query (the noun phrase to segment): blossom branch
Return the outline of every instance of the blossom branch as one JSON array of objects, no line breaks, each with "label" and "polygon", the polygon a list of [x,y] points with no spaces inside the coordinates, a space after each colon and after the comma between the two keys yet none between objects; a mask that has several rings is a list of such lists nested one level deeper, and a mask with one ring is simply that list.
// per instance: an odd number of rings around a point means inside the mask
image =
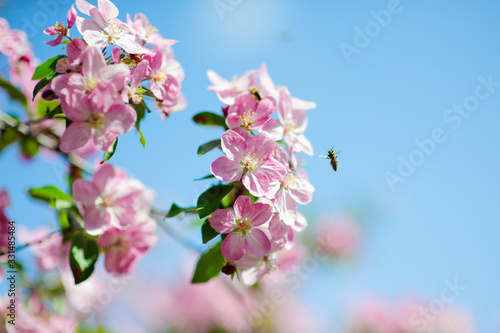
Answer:
[{"label": "blossom branch", "polygon": [[[44,134],[40,134],[36,136],[33,136],[41,146],[45,146],[44,147],[54,151],[67,158],[68,162],[73,165],[89,173],[93,173],[93,166],[84,159],[80,157],[75,155],[62,152],[59,148],[58,140]],[[0,111],[0,128],[4,129],[8,127],[16,129],[20,133],[24,135],[31,135],[30,131],[30,127],[25,123],[21,122],[5,113],[2,111]]]}]

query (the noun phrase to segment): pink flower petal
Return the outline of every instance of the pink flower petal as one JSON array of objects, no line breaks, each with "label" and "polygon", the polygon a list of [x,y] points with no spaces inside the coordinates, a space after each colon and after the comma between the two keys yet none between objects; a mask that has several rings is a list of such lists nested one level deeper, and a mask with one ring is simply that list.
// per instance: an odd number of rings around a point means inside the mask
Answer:
[{"label": "pink flower petal", "polygon": [[147,60],[142,60],[137,66],[132,75],[132,80],[131,78],[130,86],[135,88],[139,86],[142,80],[145,78],[149,63]]},{"label": "pink flower petal", "polygon": [[234,131],[229,130],[222,134],[221,143],[222,149],[227,156],[231,160],[241,160],[242,154],[246,153],[247,147],[246,140],[240,135]]},{"label": "pink flower petal", "polygon": [[125,87],[126,81],[127,76],[130,74],[130,70],[127,65],[122,63],[120,64],[107,65],[101,73],[100,76],[102,80],[109,81],[115,86],[118,91]]},{"label": "pink flower petal", "polygon": [[236,218],[243,219],[248,217],[254,215],[255,205],[252,200],[248,196],[244,196],[242,195],[237,198],[234,204],[234,209],[236,217]]},{"label": "pink flower petal", "polygon": [[283,164],[276,161],[277,160],[270,159],[272,160],[267,160],[266,162],[261,164],[257,170],[259,174],[264,174],[270,182],[281,179],[285,176],[287,172],[287,168]]},{"label": "pink flower petal", "polygon": [[111,246],[111,245],[117,241],[119,234],[119,230],[115,228],[111,228],[107,230],[101,235],[100,235],[97,241],[99,247],[104,248]]},{"label": "pink flower petal", "polygon": [[90,234],[95,235],[102,234],[109,226],[110,217],[108,212],[104,209],[100,209],[93,207],[88,207],[85,211],[83,218],[85,226],[86,231]]},{"label": "pink flower petal", "polygon": [[284,134],[284,129],[280,122],[275,119],[271,118],[270,118],[266,124],[262,127],[262,131],[264,131],[270,135],[273,139],[273,140],[277,141],[282,139]]},{"label": "pink flower petal", "polygon": [[106,131],[111,131],[118,134],[122,134],[128,132],[134,125],[136,121],[137,115],[135,111],[131,106],[126,105],[114,104],[104,116],[103,122],[103,126]]},{"label": "pink flower petal", "polygon": [[115,133],[111,131],[106,131],[101,128],[100,129],[96,129],[93,134],[93,141],[97,148],[105,152],[110,152],[112,151],[112,147],[114,140],[118,137],[118,133]]},{"label": "pink flower petal", "polygon": [[59,36],[55,39],[44,43],[50,46],[56,46],[60,44],[63,38],[63,35],[57,35]]},{"label": "pink flower petal", "polygon": [[[206,74],[211,83],[217,86],[224,85],[229,85],[229,81],[226,80],[218,75],[215,71],[211,70],[208,70]],[[209,90],[214,90],[213,88],[209,88]]]},{"label": "pink flower petal", "polygon": [[44,34],[51,35],[49,36],[55,35],[59,33],[55,27],[56,26],[52,26],[47,28],[43,31]]},{"label": "pink flower petal", "polygon": [[221,250],[222,254],[226,259],[235,261],[242,258],[246,251],[246,243],[245,238],[238,234],[234,233],[230,233],[224,240],[221,245]]},{"label": "pink flower petal", "polygon": [[90,11],[90,15],[95,21],[99,26],[102,30],[103,29],[107,28],[109,24],[108,23],[106,19],[100,11],[96,8],[92,8]]},{"label": "pink flower petal", "polygon": [[267,204],[261,203],[255,203],[254,206],[254,210],[252,214],[249,214],[245,216],[251,221],[253,226],[255,227],[264,224],[270,220],[273,214],[271,206]]},{"label": "pink flower petal", "polygon": [[232,161],[226,157],[220,157],[211,164],[210,168],[211,172],[217,179],[230,183],[241,179],[243,172],[243,168],[238,161]]},{"label": "pink flower petal", "polygon": [[60,148],[63,152],[68,153],[74,150],[82,147],[90,140],[91,136],[91,130],[90,126],[86,123],[73,123],[66,129],[61,138]]},{"label": "pink flower petal", "polygon": [[72,189],[76,200],[84,205],[94,205],[95,201],[100,194],[100,189],[93,183],[87,180],[81,179],[76,179],[73,184]]},{"label": "pink flower petal", "polygon": [[101,33],[102,30],[96,22],[92,20],[87,18],[77,17],[75,24],[76,24],[78,30],[82,35],[85,33],[90,32],[92,31]]},{"label": "pink flower petal", "polygon": [[105,267],[107,272],[122,275],[131,273],[135,268],[138,259],[135,251],[124,252],[117,248],[112,248],[106,253],[105,260]]},{"label": "pink flower petal", "polygon": [[232,213],[225,209],[217,209],[212,215],[209,220],[211,225],[213,229],[222,234],[226,234],[231,232],[236,225],[234,217]]},{"label": "pink flower petal", "polygon": [[112,3],[108,0],[98,0],[98,6],[99,10],[106,19],[109,20],[113,19],[118,17],[119,13],[119,11],[117,7]]},{"label": "pink flower petal", "polygon": [[121,48],[119,47],[114,47],[111,55],[114,63],[116,64],[121,63]]},{"label": "pink flower petal", "polygon": [[249,171],[243,176],[242,181],[243,184],[251,194],[255,196],[260,197],[265,195],[269,189],[269,185],[270,183],[268,178],[263,173],[259,173],[254,171]]},{"label": "pink flower petal", "polygon": [[69,57],[73,61],[77,59],[85,49],[87,45],[82,39],[78,38],[74,38],[72,42],[70,42],[67,46],[67,53]]},{"label": "pink flower petal", "polygon": [[70,9],[71,10],[68,10],[67,16],[68,28],[71,28],[74,24],[76,22],[77,16],[77,12],[73,4]]},{"label": "pink flower petal", "polygon": [[85,77],[90,79],[95,78],[99,78],[102,74],[106,67],[106,63],[102,54],[98,47],[89,45],[82,54],[82,72]]},{"label": "pink flower petal", "polygon": [[247,242],[247,251],[252,253],[259,257],[263,257],[269,253],[271,249],[271,244],[268,238],[262,230],[257,229],[253,228],[247,234],[245,238]]},{"label": "pink flower petal", "polygon": [[279,213],[282,220],[288,225],[293,225],[295,222],[297,214],[297,205],[294,199],[286,191],[282,190],[278,192],[278,194],[274,200],[275,206]]},{"label": "pink flower petal", "polygon": [[80,12],[86,15],[90,16],[90,11],[93,7],[94,8],[96,7],[92,5],[91,4],[84,0],[76,0],[76,6]]},{"label": "pink flower petal", "polygon": [[[101,49],[105,48],[109,45],[109,41],[105,34],[103,34],[101,29],[99,28],[100,29],[96,31],[94,30],[87,30],[82,33],[81,33],[84,39],[88,44],[90,46],[94,46]],[[93,22],[95,21],[90,21]]]},{"label": "pink flower petal", "polygon": [[92,182],[98,190],[98,194],[103,192],[108,181],[115,177],[115,172],[114,168],[110,163],[109,165],[108,163],[103,165],[94,173]]}]

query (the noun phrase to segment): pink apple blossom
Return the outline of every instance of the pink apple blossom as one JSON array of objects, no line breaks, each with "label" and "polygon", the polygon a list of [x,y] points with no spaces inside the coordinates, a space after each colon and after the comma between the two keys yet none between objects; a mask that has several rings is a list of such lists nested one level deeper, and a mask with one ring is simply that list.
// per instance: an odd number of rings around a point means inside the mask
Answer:
[{"label": "pink apple blossom", "polygon": [[179,63],[171,58],[168,57],[168,54],[157,48],[155,56],[149,57],[145,57],[145,60],[149,58],[151,82],[150,85],[151,90],[159,101],[167,100],[174,106],[177,102],[177,97],[180,90],[180,82],[184,77],[184,73]]},{"label": "pink apple blossom", "polygon": [[[123,64],[119,64],[107,65],[103,55],[95,46],[88,46],[81,54],[77,61],[82,63],[82,73],[71,73],[59,76],[53,79],[52,84],[52,88],[61,99],[63,111],[68,108],[72,108],[76,107],[74,99],[77,93],[84,94],[90,94],[96,87],[100,83],[114,88],[118,93],[126,86],[126,79],[130,72],[129,68]],[[75,45],[70,51],[77,53],[81,48],[80,43]]]},{"label": "pink apple blossom", "polygon": [[72,96],[75,107],[73,108],[66,106],[63,110],[67,117],[73,121],[61,137],[60,149],[64,152],[69,152],[82,147],[92,139],[97,148],[104,151],[111,151],[113,142],[118,136],[130,130],[136,122],[136,112],[132,107],[120,103],[121,100],[114,87],[105,85],[101,83],[97,87],[90,95],[76,94]]},{"label": "pink apple blossom", "polygon": [[272,254],[259,258],[255,256],[247,254],[241,259],[234,262],[238,267],[244,268],[240,274],[240,279],[244,286],[251,286],[258,282],[265,276],[277,270],[279,266],[279,262],[276,253],[270,253]]},{"label": "pink apple blossom", "polygon": [[[257,87],[261,93],[262,97],[271,96],[277,100],[279,99],[280,95],[280,90],[286,87],[276,87],[269,75],[267,70],[267,66],[263,63],[258,71],[258,81],[255,85],[256,89]],[[313,102],[305,101],[291,96],[292,110],[301,110],[305,111],[307,110],[316,108],[316,104]]]},{"label": "pink apple blossom", "polygon": [[56,65],[56,72],[61,73],[66,73],[74,70],[80,65],[76,60],[80,57],[81,53],[87,48],[87,44],[83,40],[79,38],[74,38],[71,42],[67,44],[66,49],[68,56],[63,58],[59,59]]},{"label": "pink apple blossom", "polygon": [[263,128],[270,119],[270,114],[274,112],[276,107],[276,101],[271,97],[266,97],[259,101],[257,101],[253,94],[247,91],[240,94],[235,98],[235,103],[229,107],[226,122],[227,126],[231,129],[241,127],[250,130]]},{"label": "pink apple blossom", "polygon": [[37,262],[37,266],[40,271],[49,271],[59,267],[64,268],[67,264],[70,248],[70,242],[63,243],[63,238],[61,233],[53,234],[47,227],[40,227],[34,230],[24,229],[20,229],[19,234],[19,238],[22,243],[31,243],[29,250],[35,255]]},{"label": "pink apple blossom", "polygon": [[275,181],[270,184],[269,191],[265,196],[273,200],[273,206],[275,207],[281,218],[287,225],[292,225],[295,223],[297,214],[297,202],[304,205],[311,202],[313,193],[315,189],[308,180],[305,170],[301,169],[296,169],[295,173],[288,169],[288,172],[282,179]]},{"label": "pink apple blossom", "polygon": [[209,220],[212,227],[218,232],[222,234],[228,234],[226,238],[223,240],[221,250],[224,257],[230,260],[240,260],[247,252],[261,258],[269,253],[271,249],[271,244],[268,237],[262,230],[258,228],[270,220],[272,215],[271,206],[261,203],[255,203],[247,196],[239,196],[234,203],[234,214],[227,210],[223,209],[219,209],[214,212]]},{"label": "pink apple blossom", "polygon": [[264,195],[268,192],[271,183],[284,177],[287,171],[285,164],[287,160],[286,152],[271,138],[265,133],[260,133],[246,140],[240,135],[234,131],[228,130],[222,136],[222,149],[226,156],[219,158],[211,164],[211,173],[218,179],[230,183],[242,179],[243,185],[254,195],[259,197]]},{"label": "pink apple blossom", "polygon": [[106,230],[112,227],[119,229],[125,229],[142,220],[149,212],[152,201],[149,191],[145,188],[143,184],[136,180],[127,178],[124,174],[119,172],[110,164],[104,164],[94,175],[92,181],[81,179],[77,179],[73,184],[73,190],[74,196],[78,203],[82,206],[84,211],[83,218],[87,232],[94,235],[102,234]]},{"label": "pink apple blossom", "polygon": [[69,36],[69,30],[74,24],[76,22],[77,14],[76,10],[73,4],[67,14],[67,20],[68,24],[66,26],[62,23],[57,23],[53,26],[46,28],[43,32],[48,35],[52,36],[57,35],[56,39],[44,43],[51,46],[56,46],[60,44],[62,40],[65,36]]},{"label": "pink apple blossom", "polygon": [[290,150],[298,153],[302,151],[309,155],[313,156],[313,148],[311,144],[304,134],[307,125],[306,110],[293,109],[291,96],[286,88],[280,90],[278,112],[279,122],[269,122],[264,130],[269,131],[274,133],[277,129],[280,134],[276,137],[280,140],[283,135],[285,143]]},{"label": "pink apple blossom", "polygon": [[176,44],[177,42],[176,40],[172,40],[164,39],[161,34],[159,34],[157,29],[151,25],[149,21],[145,15],[141,13],[137,13],[134,17],[134,21],[128,13],[127,16],[127,26],[130,33],[131,33],[141,40],[147,43],[158,47],[163,50],[167,47]]},{"label": "pink apple blossom", "polygon": [[156,225],[156,221],[148,217],[147,219],[134,225],[128,229],[122,230],[115,228],[111,228],[105,231],[98,239],[98,245],[102,248],[107,248],[105,256],[105,267],[108,272],[120,275],[129,274],[134,270],[138,260],[142,258],[150,248],[154,246],[157,242],[158,238],[154,233]]},{"label": "pink apple blossom", "polygon": [[116,6],[108,0],[98,0],[98,8],[92,5],[86,1],[82,0],[76,0],[76,6],[80,12],[93,18],[93,20],[85,18],[78,17],[76,21],[77,28],[88,44],[97,46],[99,48],[105,48],[110,44],[114,44],[123,48],[126,52],[136,54],[151,53],[151,51],[143,47],[135,41],[135,36],[129,33],[125,24],[117,19],[119,12]]},{"label": "pink apple blossom", "polygon": [[275,252],[280,250],[286,247],[289,249],[293,246],[294,237],[293,228],[282,221],[280,219],[278,215],[274,215],[269,225],[269,231],[272,238],[271,239],[272,248],[271,252]]},{"label": "pink apple blossom", "polygon": [[219,76],[216,72],[212,70],[208,70],[207,75],[213,86],[208,87],[208,90],[216,92],[221,102],[230,105],[235,102],[235,97],[241,93],[247,91],[256,84],[259,74],[259,70],[252,70],[247,72],[239,78],[235,76],[231,81],[229,81]]},{"label": "pink apple blossom", "polygon": [[143,99],[142,94],[138,94],[138,89],[142,80],[144,79],[150,63],[146,60],[142,60],[132,72],[131,78],[129,86],[127,86],[129,98],[133,101],[134,104],[139,104]]}]

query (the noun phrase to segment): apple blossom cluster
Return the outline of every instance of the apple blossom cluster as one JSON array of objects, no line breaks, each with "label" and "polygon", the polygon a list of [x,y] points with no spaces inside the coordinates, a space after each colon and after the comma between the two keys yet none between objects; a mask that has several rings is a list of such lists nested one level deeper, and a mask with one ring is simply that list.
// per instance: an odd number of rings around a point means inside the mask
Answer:
[{"label": "apple blossom cluster", "polygon": [[88,234],[98,236],[97,243],[101,249],[105,249],[105,267],[108,272],[120,275],[132,273],[138,260],[142,258],[150,248],[154,246],[158,240],[155,234],[156,222],[149,215],[154,197],[153,193],[140,182],[134,179],[128,178],[126,174],[116,169],[110,164],[104,164],[93,176],[92,181],[81,179],[75,180],[73,184],[73,193],[78,205],[83,213],[83,221],[85,229]]},{"label": "apple blossom cluster", "polygon": [[0,17],[0,53],[6,56],[8,65],[10,82],[15,86],[18,86],[25,95],[31,95],[35,85],[31,78],[38,64],[26,35],[26,33],[20,30],[14,29],[10,29],[9,23],[5,19]]},{"label": "apple blossom cluster", "polygon": [[[143,100],[144,96],[152,97],[155,102],[155,107],[161,111],[164,118],[173,111],[184,108],[186,103],[181,91],[181,85],[184,75],[182,67],[175,59],[171,47],[178,41],[164,39],[149,22],[145,15],[137,14],[133,19],[128,14],[126,23],[118,19],[119,10],[110,0],[99,0],[97,7],[83,0],[77,0],[67,13],[67,22],[59,23],[45,29],[44,33],[56,38],[45,43],[54,47],[62,43],[66,43],[66,54],[51,58],[37,68],[33,77],[40,80],[34,92],[35,97],[39,92],[46,101],[59,101],[61,110],[69,124],[62,135],[59,148],[66,154],[91,144],[105,152],[112,152],[116,148],[115,141],[119,135],[127,132],[135,126],[140,133],[139,123],[149,109]],[[83,38],[72,38],[69,31],[75,26]],[[53,111],[48,115],[55,116],[59,112]],[[149,80],[149,87],[141,85]],[[141,143],[145,143],[141,132]]]},{"label": "apple blossom cluster", "polygon": [[242,276],[249,275],[254,276],[253,282],[277,267],[277,254],[282,248],[292,248],[295,234],[305,229],[307,221],[298,211],[297,204],[306,205],[311,201],[314,190],[304,169],[300,168],[296,154],[303,152],[312,156],[314,150],[304,134],[307,125],[306,110],[316,107],[314,103],[300,100],[291,96],[287,88],[275,86],[263,64],[260,69],[247,72],[241,77],[228,81],[220,77],[214,71],[208,71],[208,76],[213,85],[208,89],[216,92],[221,102],[228,104],[223,109],[224,123],[226,131],[222,134],[220,146],[225,156],[216,159],[211,165],[211,172],[214,177],[223,182],[233,184],[237,190],[238,195],[229,209],[217,209],[209,219],[211,227],[223,236],[221,251],[228,263],[224,269],[226,274],[235,272],[230,267],[240,268]]}]

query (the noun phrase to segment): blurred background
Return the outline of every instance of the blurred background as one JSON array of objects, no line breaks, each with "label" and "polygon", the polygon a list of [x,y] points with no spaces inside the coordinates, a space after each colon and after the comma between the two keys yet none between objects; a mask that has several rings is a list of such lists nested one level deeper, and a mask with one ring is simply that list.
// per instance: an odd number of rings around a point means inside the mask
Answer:
[{"label": "blurred background", "polygon": [[[188,102],[187,108],[162,121],[159,114],[150,114],[141,125],[147,140],[146,150],[140,145],[138,134],[132,131],[120,138],[120,145],[112,161],[156,191],[155,207],[166,211],[173,202],[185,207],[195,204],[198,197],[211,183],[192,181],[209,173],[209,165],[218,155],[214,152],[198,158],[196,152],[198,145],[220,137],[220,130],[196,126],[190,118],[202,110],[220,111],[221,104],[214,93],[208,91],[207,69],[212,69],[227,80],[265,63],[275,84],[287,86],[294,97],[317,102],[317,109],[309,111],[309,125],[306,134],[315,149],[315,156],[303,156],[306,170],[316,190],[311,205],[299,208],[310,223],[309,240],[324,226],[345,220],[354,221],[359,228],[354,252],[345,260],[331,259],[305,274],[282,309],[293,302],[308,319],[310,331],[341,332],[340,323],[363,304],[393,312],[409,300],[417,300],[431,312],[430,322],[457,308],[466,312],[477,332],[500,332],[499,210],[498,199],[500,156],[497,145],[500,138],[500,38],[500,3],[494,0],[466,1],[383,0],[349,1],[246,0],[190,1],[114,0],[123,21],[127,14],[144,13],[164,37],[180,41],[173,49],[186,74],[182,90]],[[21,159],[12,145],[0,155],[0,188],[8,189],[12,204],[7,213],[19,226],[56,228],[57,222],[52,211],[28,198],[25,189],[51,184],[65,188],[64,162],[52,156],[39,157],[29,163]],[[61,50],[42,43],[51,39],[41,31],[65,17],[72,2],[67,0],[2,0],[0,15],[8,20],[12,28],[25,29],[39,60],[53,56]],[[152,279],[164,287],[187,283],[197,256],[163,233],[159,243],[138,266],[133,284],[144,287]],[[117,297],[106,321],[117,331],[125,324],[131,332],[145,320]],[[200,244],[199,230],[185,228],[189,221],[177,221],[180,234]],[[339,152],[339,170],[335,173],[323,157],[332,146]],[[122,321],[116,314],[121,310],[136,314]],[[3,98],[1,109],[10,111]],[[450,285],[459,286],[454,294]]]}]

